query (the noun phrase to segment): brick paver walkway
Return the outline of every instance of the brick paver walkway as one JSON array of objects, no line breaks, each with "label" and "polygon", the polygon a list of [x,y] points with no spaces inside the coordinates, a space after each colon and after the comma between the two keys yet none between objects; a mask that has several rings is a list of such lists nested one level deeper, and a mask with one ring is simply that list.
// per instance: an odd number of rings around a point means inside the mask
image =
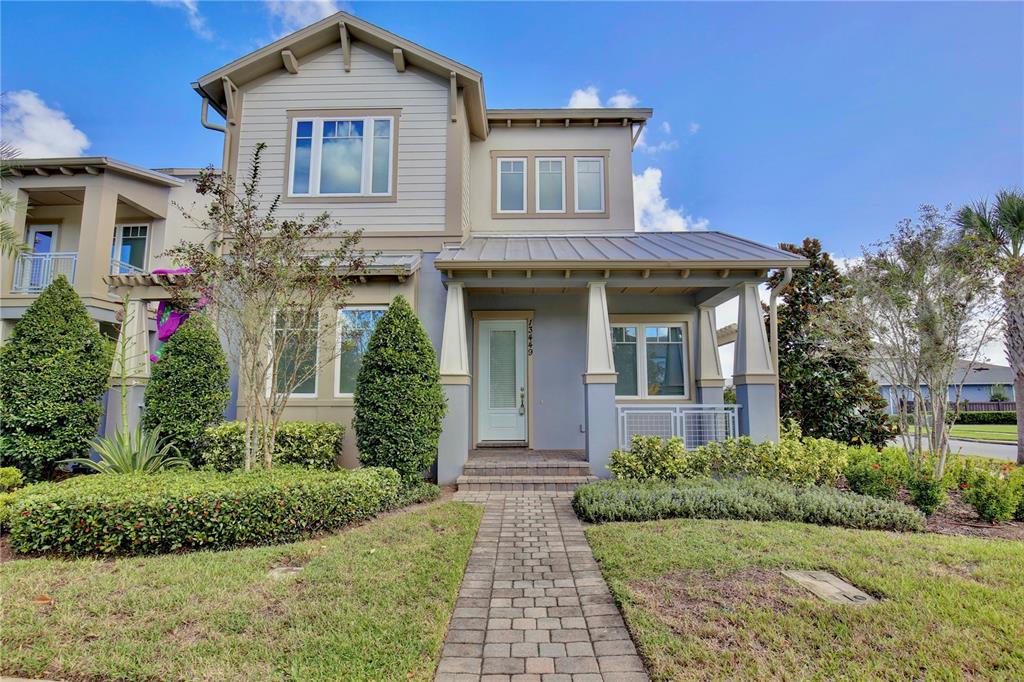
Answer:
[{"label": "brick paver walkway", "polygon": [[485,513],[470,556],[436,676],[437,682],[599,682],[603,680],[631,682],[649,679],[585,538],[581,524],[571,509],[569,494],[525,493],[459,493],[455,498],[484,503]]}]

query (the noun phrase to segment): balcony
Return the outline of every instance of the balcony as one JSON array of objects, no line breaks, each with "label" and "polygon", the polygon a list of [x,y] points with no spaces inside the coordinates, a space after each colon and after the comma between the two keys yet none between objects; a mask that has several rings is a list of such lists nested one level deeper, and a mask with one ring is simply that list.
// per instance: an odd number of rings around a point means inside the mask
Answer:
[{"label": "balcony", "polygon": [[64,275],[70,283],[74,284],[77,264],[77,252],[53,252],[51,253],[26,253],[18,255],[15,262],[12,286],[12,293],[38,293],[44,289],[59,275]]},{"label": "balcony", "polygon": [[633,435],[656,436],[663,438],[681,437],[689,450],[713,441],[721,441],[738,437],[738,405],[690,404],[641,405],[631,404],[618,404],[617,408],[619,441],[620,448],[628,449]]}]

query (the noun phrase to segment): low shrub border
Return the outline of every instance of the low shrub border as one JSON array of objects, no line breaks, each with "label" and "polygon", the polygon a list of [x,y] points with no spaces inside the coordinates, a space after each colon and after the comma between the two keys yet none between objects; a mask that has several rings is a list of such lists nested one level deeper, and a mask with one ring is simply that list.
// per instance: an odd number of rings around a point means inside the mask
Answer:
[{"label": "low shrub border", "polygon": [[577,488],[572,504],[578,516],[587,522],[642,521],[679,517],[686,518],[770,521],[780,520],[863,529],[906,531],[924,530],[925,517],[918,511],[904,504],[819,486],[799,488],[779,482],[752,478],[720,480],[701,478],[664,482],[602,481]]},{"label": "low shrub border", "polygon": [[312,471],[294,467],[280,467],[267,471],[228,474],[206,471],[171,472],[137,476],[89,475],[39,487],[13,504],[10,521],[10,541],[13,551],[26,554],[51,553],[66,555],[132,555],[203,549],[219,549],[284,542],[335,529],[394,507],[404,500],[398,473],[390,469],[376,468],[328,472]]},{"label": "low shrub border", "polygon": [[[280,424],[275,440],[274,465],[298,464],[307,468],[328,470],[337,468],[337,461],[341,456],[344,427],[339,424],[328,422],[285,421]],[[207,447],[203,453],[204,465],[217,471],[226,472],[241,469],[244,465],[245,439],[245,422],[232,421],[209,428],[206,432]]]},{"label": "low shrub border", "polygon": [[962,412],[957,415],[955,423],[959,425],[981,425],[985,424],[1004,425],[1009,425],[1016,424],[1016,412],[1012,411],[980,411],[976,412]]}]

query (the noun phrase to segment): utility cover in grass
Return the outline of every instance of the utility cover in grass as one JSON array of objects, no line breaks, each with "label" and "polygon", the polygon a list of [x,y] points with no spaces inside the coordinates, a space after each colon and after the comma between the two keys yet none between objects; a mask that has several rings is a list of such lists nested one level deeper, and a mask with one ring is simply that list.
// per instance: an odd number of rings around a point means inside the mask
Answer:
[{"label": "utility cover in grass", "polygon": [[821,599],[831,603],[850,606],[861,606],[876,603],[878,600],[845,581],[830,573],[822,571],[781,571],[784,576],[796,582]]}]

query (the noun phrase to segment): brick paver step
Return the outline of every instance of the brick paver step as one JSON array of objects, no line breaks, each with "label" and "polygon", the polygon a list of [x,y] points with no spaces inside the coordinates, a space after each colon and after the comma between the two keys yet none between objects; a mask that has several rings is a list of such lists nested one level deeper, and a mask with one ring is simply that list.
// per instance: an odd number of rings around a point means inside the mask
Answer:
[{"label": "brick paver step", "polygon": [[469,475],[464,474],[456,479],[459,491],[513,492],[546,491],[550,492],[565,491],[571,491],[580,486],[598,480],[594,475],[556,476],[552,475],[542,476],[516,475],[488,476]]}]

